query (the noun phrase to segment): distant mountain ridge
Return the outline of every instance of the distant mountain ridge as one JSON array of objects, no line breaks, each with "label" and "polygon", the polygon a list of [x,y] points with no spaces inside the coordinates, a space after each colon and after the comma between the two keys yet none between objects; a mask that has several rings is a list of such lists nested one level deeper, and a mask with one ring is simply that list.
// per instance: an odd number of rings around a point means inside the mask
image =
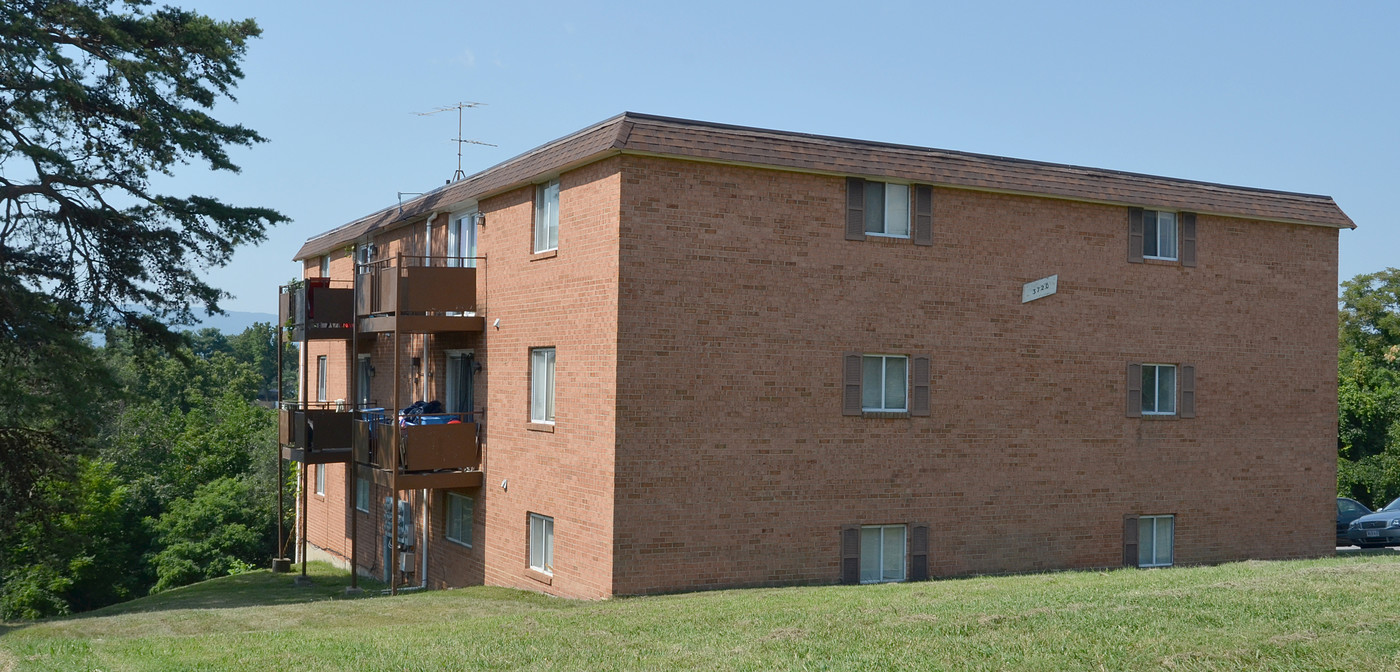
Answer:
[{"label": "distant mountain ridge", "polygon": [[277,319],[276,314],[255,312],[228,311],[223,315],[210,315],[200,320],[199,324],[181,328],[183,329],[194,330],[205,328],[214,328],[225,334],[235,334],[240,333],[257,322],[275,323]]}]

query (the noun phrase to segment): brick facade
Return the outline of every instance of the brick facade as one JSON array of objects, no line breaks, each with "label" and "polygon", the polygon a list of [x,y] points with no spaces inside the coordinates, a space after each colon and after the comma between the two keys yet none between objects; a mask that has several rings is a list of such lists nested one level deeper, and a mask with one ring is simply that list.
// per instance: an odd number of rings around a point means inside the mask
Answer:
[{"label": "brick facade", "polygon": [[[399,348],[401,400],[443,397],[446,350],[471,349],[483,368],[475,380],[477,405],[485,409],[484,486],[460,490],[476,503],[471,548],[445,539],[446,491],[405,493],[429,523],[427,584],[436,587],[487,583],[584,598],[716,587],[837,582],[841,577],[841,530],[851,525],[927,525],[929,574],[936,576],[1121,565],[1125,516],[1174,514],[1176,564],[1325,555],[1331,551],[1336,429],[1335,292],[1338,228],[1201,213],[1197,219],[1197,264],[1128,261],[1128,205],[935,185],[932,246],[894,237],[847,241],[845,175],[616,152],[434,211],[430,216],[364,233],[385,254],[422,254],[426,226],[436,255],[446,252],[446,223],[473,206],[486,217],[479,233],[478,311],[488,322],[484,333],[405,337]],[[842,415],[842,355],[853,351],[930,357],[929,416]],[[1127,365],[1138,362],[1195,366],[1196,416],[1126,417]],[[349,557],[346,466],[328,465],[326,498],[310,497],[309,541],[334,556]],[[529,351],[556,348],[555,424],[529,423]],[[533,185],[557,174],[561,181],[558,251],[533,254]],[[359,531],[360,571],[382,575],[382,488],[375,488]],[[554,518],[554,574],[548,578],[528,570],[527,519],[531,512]],[[394,349],[390,335],[362,339],[359,351],[372,354],[374,404],[390,405]],[[348,398],[349,344],[312,342],[307,355],[327,354],[329,399]],[[1058,274],[1057,294],[1022,304],[1022,284]],[[350,278],[351,253],[332,250],[332,277]],[[306,257],[308,277],[318,274],[319,259]]]}]

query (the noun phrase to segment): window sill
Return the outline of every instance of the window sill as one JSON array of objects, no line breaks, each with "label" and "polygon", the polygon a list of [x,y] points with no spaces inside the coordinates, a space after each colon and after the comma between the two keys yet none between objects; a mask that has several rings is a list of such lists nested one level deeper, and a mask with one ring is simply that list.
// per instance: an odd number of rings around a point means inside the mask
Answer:
[{"label": "window sill", "polygon": [[911,241],[911,236],[899,236],[883,234],[866,233],[863,241],[877,244],[902,245],[909,245]]},{"label": "window sill", "polygon": [[1179,414],[1152,414],[1144,413],[1140,416],[1142,420],[1153,421],[1174,421],[1180,419]]},{"label": "window sill", "polygon": [[450,537],[444,536],[444,540],[455,545],[468,549],[472,549],[472,545]]},{"label": "window sill", "polygon": [[1175,259],[1144,257],[1143,262],[1148,265],[1177,266],[1182,266],[1180,260]]},{"label": "window sill", "polygon": [[861,418],[886,419],[908,419],[912,415],[907,411],[866,411],[862,410]]},{"label": "window sill", "polygon": [[527,430],[532,431],[550,433],[555,433],[555,425],[546,423],[529,422],[526,426]]},{"label": "window sill", "polygon": [[546,585],[552,585],[552,574],[548,574],[531,568],[526,568],[526,575],[527,577]]},{"label": "window sill", "polygon": [[534,253],[530,256],[529,261],[536,261],[553,258],[557,257],[558,253],[557,249]]}]

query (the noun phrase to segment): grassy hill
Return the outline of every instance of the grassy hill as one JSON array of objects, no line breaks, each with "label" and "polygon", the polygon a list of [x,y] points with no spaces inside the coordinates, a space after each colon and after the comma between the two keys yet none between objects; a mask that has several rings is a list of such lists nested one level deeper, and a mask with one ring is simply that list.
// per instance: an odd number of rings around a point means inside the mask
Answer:
[{"label": "grassy hill", "polygon": [[879,585],[735,590],[589,602],[560,600],[526,592],[485,587],[384,597],[372,590],[364,598],[344,599],[345,575],[313,564],[316,587],[294,589],[288,576],[260,572],[215,580],[75,617],[28,624],[5,624],[0,635],[0,670],[191,670],[682,669],[1219,670],[1379,670],[1400,668],[1400,554],[1386,551],[1307,561],[1238,563],[1214,567],[1060,573]]}]

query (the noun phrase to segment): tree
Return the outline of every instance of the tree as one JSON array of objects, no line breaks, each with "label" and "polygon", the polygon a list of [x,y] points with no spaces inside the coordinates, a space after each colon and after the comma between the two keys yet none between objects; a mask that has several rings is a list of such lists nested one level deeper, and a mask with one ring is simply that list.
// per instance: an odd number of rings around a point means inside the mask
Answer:
[{"label": "tree", "polygon": [[0,460],[0,539],[21,508],[35,504],[34,487],[51,476],[76,478],[74,454],[90,452],[100,401],[113,391],[85,334],[96,328],[120,326],[142,343],[176,351],[181,338],[167,325],[190,323],[197,309],[214,314],[225,294],[201,280],[199,270],[226,264],[236,246],[263,240],[267,227],[287,220],[273,209],[233,206],[210,196],[164,194],[152,189],[152,176],[173,175],[176,167],[197,160],[213,170],[237,171],[226,149],[265,141],[251,129],[219,121],[210,113],[243,76],[239,66],[249,40],[261,33],[253,20],[224,22],[177,8],[151,9],[150,0],[8,0],[0,3]]},{"label": "tree", "polygon": [[1379,506],[1400,495],[1400,269],[1389,268],[1380,272],[1360,275],[1343,283],[1339,314],[1338,386],[1339,392],[1338,491],[1375,507]]},{"label": "tree", "polygon": [[13,0],[0,4],[0,164],[6,169],[0,181],[0,278],[0,340],[30,319],[15,299],[39,297],[85,325],[121,323],[134,334],[171,345],[175,342],[167,323],[189,324],[196,306],[215,312],[224,293],[203,282],[197,270],[226,263],[237,245],[262,241],[267,227],[286,220],[281,214],[266,208],[233,206],[208,196],[177,197],[153,192],[149,181],[153,173],[172,174],[174,166],[198,159],[214,170],[237,171],[225,148],[264,142],[264,138],[245,126],[220,122],[208,113],[222,96],[231,99],[248,39],[261,34],[254,20],[223,22],[170,6],[150,12],[150,0],[125,0],[115,12],[116,0]]}]

